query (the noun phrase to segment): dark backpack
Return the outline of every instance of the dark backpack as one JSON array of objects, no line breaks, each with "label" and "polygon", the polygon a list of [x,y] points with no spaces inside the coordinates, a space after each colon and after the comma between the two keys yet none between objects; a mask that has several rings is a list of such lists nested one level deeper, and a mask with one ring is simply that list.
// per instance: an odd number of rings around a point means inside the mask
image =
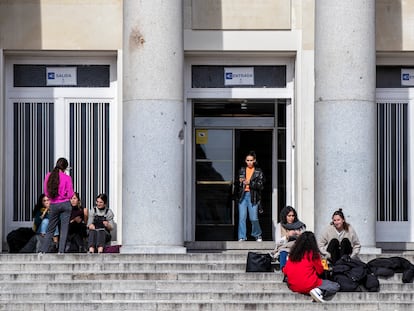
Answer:
[{"label": "dark backpack", "polygon": [[104,215],[102,216],[97,215],[97,209],[98,208],[94,207],[94,218],[93,223],[96,229],[106,229],[104,225],[103,226],[103,221],[105,221],[107,220],[107,216],[108,214],[109,208],[106,208],[105,211]]},{"label": "dark backpack", "polygon": [[35,234],[35,232],[31,229],[33,228],[26,228],[22,227],[14,230],[10,232],[7,236],[7,241],[9,248],[9,252],[12,253],[18,253],[28,242]]}]

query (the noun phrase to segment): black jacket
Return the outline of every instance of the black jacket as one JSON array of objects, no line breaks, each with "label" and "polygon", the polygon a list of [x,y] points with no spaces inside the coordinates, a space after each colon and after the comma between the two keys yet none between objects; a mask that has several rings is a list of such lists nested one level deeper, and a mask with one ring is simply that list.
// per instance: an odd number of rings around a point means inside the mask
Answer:
[{"label": "black jacket", "polygon": [[360,291],[362,290],[360,286],[362,286],[368,291],[375,292],[379,291],[379,283],[378,279],[374,274],[370,272],[368,265],[356,258],[352,258],[348,255],[344,255],[334,264],[332,272],[332,280],[340,284],[340,291],[352,292],[353,291]]},{"label": "black jacket", "polygon": [[368,262],[368,265],[371,270],[376,276],[387,277],[394,275],[394,273],[402,273],[402,283],[412,283],[414,279],[414,266],[411,262],[404,258],[400,257],[391,257],[389,258],[377,258],[372,260]]},{"label": "black jacket", "polygon": [[[253,174],[250,180],[249,188],[250,188],[251,201],[253,205],[259,204],[261,200],[261,192],[264,187],[265,178],[263,173],[260,168],[255,167]],[[239,178],[243,177],[244,179],[246,176],[246,169],[247,168],[243,167],[239,170],[239,174],[236,178],[235,186],[237,195],[237,199],[240,201],[244,193],[245,185],[239,182]]]}]

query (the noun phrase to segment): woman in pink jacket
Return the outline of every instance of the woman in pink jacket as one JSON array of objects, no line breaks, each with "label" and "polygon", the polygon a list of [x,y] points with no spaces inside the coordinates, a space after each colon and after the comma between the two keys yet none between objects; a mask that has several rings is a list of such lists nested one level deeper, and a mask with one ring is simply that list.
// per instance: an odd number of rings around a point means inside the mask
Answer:
[{"label": "woman in pink jacket", "polygon": [[44,192],[50,200],[49,222],[45,238],[40,249],[40,253],[44,253],[48,251],[55,230],[60,220],[61,223],[58,253],[64,253],[72,207],[70,201],[74,193],[73,189],[72,178],[64,172],[68,169],[68,161],[64,158],[59,158],[56,163],[56,165],[52,171],[46,174],[44,182]]}]

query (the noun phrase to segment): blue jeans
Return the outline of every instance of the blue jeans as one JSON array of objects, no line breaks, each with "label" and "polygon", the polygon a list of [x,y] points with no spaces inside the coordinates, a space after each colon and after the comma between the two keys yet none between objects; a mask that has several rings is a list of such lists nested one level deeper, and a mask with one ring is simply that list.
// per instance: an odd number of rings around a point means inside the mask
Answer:
[{"label": "blue jeans", "polygon": [[286,251],[281,251],[279,254],[279,261],[280,265],[280,269],[281,271],[286,264],[288,256],[288,252]]},{"label": "blue jeans", "polygon": [[328,280],[324,279],[323,278],[322,283],[319,287],[319,289],[321,289],[323,293],[324,298],[327,298],[328,300],[334,296],[340,289],[340,285],[338,283]]},{"label": "blue jeans", "polygon": [[252,230],[251,235],[256,238],[262,235],[262,231],[259,223],[258,216],[258,206],[251,203],[251,197],[250,192],[244,192],[244,193],[239,204],[239,214],[238,235],[238,239],[246,240],[246,227],[247,213],[249,214],[249,218],[252,224]]},{"label": "blue jeans", "polygon": [[[37,231],[37,233],[45,235],[46,234],[49,222],[49,218],[44,218],[41,223]],[[57,226],[54,235],[55,236],[59,236],[59,229]]]}]

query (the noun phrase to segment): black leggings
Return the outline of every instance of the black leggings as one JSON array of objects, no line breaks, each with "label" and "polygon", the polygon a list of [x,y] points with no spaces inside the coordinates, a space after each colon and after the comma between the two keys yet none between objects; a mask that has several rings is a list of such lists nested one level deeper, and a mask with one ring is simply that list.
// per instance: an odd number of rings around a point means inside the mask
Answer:
[{"label": "black leggings", "polygon": [[332,239],[329,243],[327,249],[327,250],[331,255],[331,259],[330,259],[333,264],[338,260],[344,255],[351,255],[353,250],[351,243],[348,238],[344,238],[340,243],[338,239]]}]

